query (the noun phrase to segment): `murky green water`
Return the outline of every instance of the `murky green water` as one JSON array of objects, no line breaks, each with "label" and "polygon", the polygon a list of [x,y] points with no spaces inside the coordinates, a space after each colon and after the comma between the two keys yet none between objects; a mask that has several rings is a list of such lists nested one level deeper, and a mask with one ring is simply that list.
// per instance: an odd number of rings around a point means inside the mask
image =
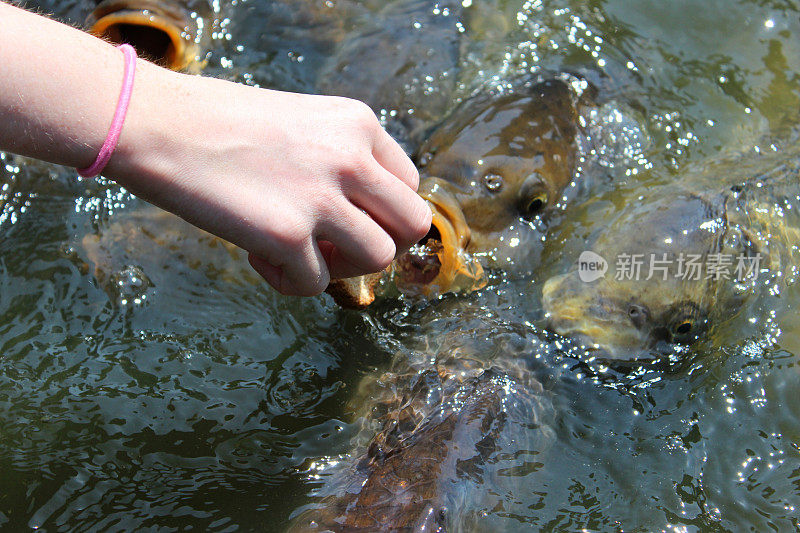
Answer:
[{"label": "murky green water", "polygon": [[[454,525],[476,530],[800,530],[800,349],[797,288],[752,303],[672,368],[597,371],[539,329],[541,283],[570,263],[609,216],[635,201],[644,188],[678,179],[688,170],[737,153],[755,159],[791,149],[800,123],[800,8],[793,0],[513,1],[472,0],[465,5],[401,0],[348,2],[240,0],[220,3],[207,72],[239,81],[295,91],[342,90],[348,76],[367,81],[349,86],[363,98],[386,97],[384,118],[394,130],[392,99],[434,120],[474,92],[506,90],[537,72],[581,73],[596,85],[607,110],[618,110],[642,130],[632,137],[615,128],[599,130],[605,149],[586,160],[584,193],[553,223],[535,276],[500,280],[478,294],[448,298],[429,304],[389,300],[363,314],[338,310],[327,297],[305,300],[283,299],[258,282],[241,257],[169,220],[134,219],[150,236],[123,235],[99,260],[86,239],[117,234],[141,204],[111,183],[76,180],[74,172],[4,155],[0,167],[0,530],[283,530],[294,512],[324,493],[332,463],[345,459],[361,426],[351,402],[363,378],[388,367],[395,354],[432,349],[453,337],[472,338],[484,357],[503,358],[505,349],[528,355],[552,402],[547,440],[519,412],[509,416],[507,437],[479,472],[453,488]],[[377,49],[384,36],[425,49],[418,32],[431,38],[430,78],[396,75],[390,60],[377,69],[359,49]],[[37,5],[75,23],[85,18],[90,2],[46,2]]]}]

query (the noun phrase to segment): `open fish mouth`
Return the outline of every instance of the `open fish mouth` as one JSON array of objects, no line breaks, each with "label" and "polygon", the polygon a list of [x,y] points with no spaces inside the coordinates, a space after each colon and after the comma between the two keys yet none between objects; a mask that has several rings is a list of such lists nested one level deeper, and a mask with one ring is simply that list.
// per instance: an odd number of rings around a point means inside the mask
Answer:
[{"label": "open fish mouth", "polygon": [[340,306],[347,308],[364,309],[376,299],[376,291],[384,278],[391,278],[400,292],[409,295],[420,295],[431,297],[447,292],[470,292],[484,287],[487,281],[484,271],[477,259],[470,256],[466,250],[470,241],[471,233],[462,211],[455,198],[447,189],[446,182],[438,178],[428,178],[421,183],[418,193],[427,201],[433,213],[431,229],[427,235],[409,251],[396,258],[386,272],[345,279],[333,280],[326,290]]},{"label": "open fish mouth", "polygon": [[477,290],[486,285],[486,276],[480,263],[466,252],[471,236],[471,231],[455,198],[446,188],[446,182],[438,178],[428,178],[420,184],[419,195],[426,199],[433,213],[431,231],[409,251],[397,258],[393,266],[395,282],[399,290],[407,294],[420,294],[426,296],[433,296],[447,292],[467,292]]},{"label": "open fish mouth", "polygon": [[199,47],[196,41],[198,32],[196,23],[183,8],[169,2],[155,2],[148,0],[106,0],[99,3],[87,20],[87,26],[90,33],[116,44],[128,43],[135,48],[139,56],[172,70],[185,70],[197,63],[197,55]]}]

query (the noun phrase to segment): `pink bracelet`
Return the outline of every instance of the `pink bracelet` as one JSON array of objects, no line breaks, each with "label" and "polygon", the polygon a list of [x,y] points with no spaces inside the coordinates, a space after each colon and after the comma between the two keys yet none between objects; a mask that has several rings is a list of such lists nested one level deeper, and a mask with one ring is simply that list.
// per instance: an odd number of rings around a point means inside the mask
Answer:
[{"label": "pink bracelet", "polygon": [[136,63],[136,53],[133,47],[128,44],[122,44],[118,48],[122,50],[125,57],[125,65],[123,83],[118,103],[107,137],[101,148],[97,157],[93,164],[87,168],[77,169],[79,175],[86,178],[93,177],[101,173],[109,161],[116,147],[122,128],[132,94]]}]

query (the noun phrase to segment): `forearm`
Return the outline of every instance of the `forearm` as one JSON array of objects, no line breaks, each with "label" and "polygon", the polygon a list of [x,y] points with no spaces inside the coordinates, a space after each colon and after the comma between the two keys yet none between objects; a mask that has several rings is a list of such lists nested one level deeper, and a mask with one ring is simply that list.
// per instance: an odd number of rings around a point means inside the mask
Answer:
[{"label": "forearm", "polygon": [[[12,6],[0,0],[0,145],[0,149],[58,164],[79,168],[87,167],[94,161],[106,137],[118,102],[124,71],[123,53],[112,45],[76,29]],[[169,155],[171,150],[179,153],[182,148],[175,146],[180,136],[179,126],[186,126],[191,100],[186,94],[190,77],[169,71],[140,59],[137,63],[132,96],[117,146],[104,174],[136,189],[149,200],[161,203],[163,178],[176,172],[167,165],[181,165]]]},{"label": "forearm", "polygon": [[[431,215],[424,201],[415,194],[419,176],[411,161],[380,126],[373,112],[365,104],[344,98],[294,94],[255,88],[216,79],[174,73],[139,59],[136,69],[132,95],[117,146],[103,173],[140,196],[241,247],[267,262],[256,262],[258,271],[275,287],[288,294],[316,294],[324,289],[330,276],[345,277],[385,269],[398,249],[408,248],[429,230]],[[114,47],[80,31],[0,2],[0,149],[80,169],[93,163],[106,137],[118,102],[124,74],[124,55]]]},{"label": "forearm", "polygon": [[82,167],[91,163],[106,135],[115,108],[123,73],[122,54],[112,46],[73,28],[9,5],[0,1],[0,119],[0,148],[9,151],[64,165]]}]

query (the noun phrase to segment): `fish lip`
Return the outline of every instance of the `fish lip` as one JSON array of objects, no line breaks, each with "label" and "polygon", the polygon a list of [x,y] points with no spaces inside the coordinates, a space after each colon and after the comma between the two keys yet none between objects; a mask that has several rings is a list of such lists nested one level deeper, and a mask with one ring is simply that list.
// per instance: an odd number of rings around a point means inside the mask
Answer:
[{"label": "fish lip", "polygon": [[[429,257],[421,257],[412,250],[399,256],[394,265],[395,282],[400,290],[407,293],[420,293],[426,296],[461,290],[466,291],[478,290],[486,285],[486,277],[483,269],[477,259],[470,257],[466,251],[471,239],[471,231],[454,195],[450,192],[447,182],[439,178],[431,177],[421,181],[418,193],[428,204],[432,212],[432,229],[417,245],[426,246],[429,250],[422,250]],[[432,240],[441,244],[429,246]]]},{"label": "fish lip", "polygon": [[[607,363],[631,362],[642,359],[639,354],[646,350],[645,348],[631,347],[608,341],[602,333],[603,330],[618,330],[622,328],[629,329],[625,319],[619,320],[613,316],[603,317],[589,315],[589,322],[585,321],[590,306],[583,301],[571,299],[563,293],[563,284],[571,282],[575,272],[569,272],[551,278],[545,282],[542,292],[542,305],[545,312],[545,328],[565,339],[572,345],[584,349],[588,358]],[[636,333],[641,336],[641,332],[637,328]]]},{"label": "fish lip", "polygon": [[117,43],[128,42],[122,37],[120,28],[127,26],[146,28],[162,34],[168,40],[163,54],[154,54],[161,57],[149,57],[146,46],[131,43],[140,55],[173,70],[185,70],[194,60],[199,47],[192,38],[197,33],[192,20],[184,13],[168,5],[146,0],[105,0],[99,4],[87,19],[86,25],[90,33]]},{"label": "fish lip", "polygon": [[[579,347],[585,351],[587,357],[610,366],[615,366],[619,364],[636,364],[655,359],[656,347],[645,339],[641,339],[641,345],[631,346],[623,344],[608,343],[591,332],[573,315],[561,315],[557,317],[550,315],[546,320],[545,327],[557,335],[567,340],[571,345]],[[612,320],[603,320],[594,325],[592,329],[614,329],[621,326],[619,322]],[[667,353],[662,350],[657,350],[660,352]]]},{"label": "fish lip", "polygon": [[[569,345],[579,349],[583,352],[582,359],[614,367],[621,365],[634,365],[655,359],[654,350],[647,347],[634,347],[610,345],[603,342],[598,342],[597,338],[583,330],[579,324],[571,327],[566,327],[562,324],[548,321],[546,327]],[[606,327],[613,327],[613,323],[609,323]]]},{"label": "fish lip", "polygon": [[553,309],[553,303],[558,294],[554,294],[558,289],[560,285],[569,274],[569,273],[552,277],[546,280],[543,285],[542,292],[542,303],[544,310]]}]

